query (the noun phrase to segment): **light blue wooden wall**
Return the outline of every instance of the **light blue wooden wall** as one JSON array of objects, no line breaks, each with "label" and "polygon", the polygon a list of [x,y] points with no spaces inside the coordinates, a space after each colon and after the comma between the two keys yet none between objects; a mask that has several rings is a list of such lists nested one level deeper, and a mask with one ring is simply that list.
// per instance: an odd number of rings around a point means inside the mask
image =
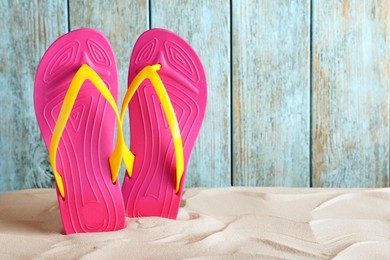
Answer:
[{"label": "light blue wooden wall", "polygon": [[178,0],[96,1],[14,1],[0,0],[0,108],[0,191],[36,187],[54,187],[46,149],[43,144],[35,118],[33,104],[33,81],[39,60],[51,42],[64,33],[80,27],[91,27],[102,31],[109,39],[117,56],[121,98],[126,88],[128,62],[134,42],[143,31],[153,27],[164,27],[176,32],[188,41],[197,51],[205,66],[209,85],[209,103],[204,125],[194,150],[188,170],[187,187],[198,186],[208,187],[237,185],[252,186],[327,187],[376,187],[389,186],[389,155],[390,30],[390,2],[386,0],[282,0],[230,1],[216,0],[182,1]]}]

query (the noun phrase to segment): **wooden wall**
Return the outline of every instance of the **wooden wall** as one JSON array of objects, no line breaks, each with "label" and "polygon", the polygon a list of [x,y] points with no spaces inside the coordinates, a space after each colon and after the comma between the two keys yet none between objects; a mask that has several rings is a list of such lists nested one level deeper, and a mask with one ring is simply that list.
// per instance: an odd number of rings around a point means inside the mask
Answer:
[{"label": "wooden wall", "polygon": [[199,54],[205,66],[209,85],[209,102],[205,121],[190,162],[186,185],[207,187],[236,185],[253,186],[328,187],[376,187],[389,186],[389,155],[390,38],[390,0],[259,0],[233,1],[213,0],[146,0],[116,1],[102,0],[90,2],[72,0],[18,1],[0,0],[0,142],[0,191],[34,187],[53,187],[54,183],[46,149],[43,144],[35,118],[33,103],[33,86],[36,68],[43,53],[56,38],[70,30],[82,27],[91,27],[102,31],[109,39],[117,56],[121,98],[126,90],[128,62],[134,42],[143,31],[155,27],[164,27],[176,32],[188,41]]}]

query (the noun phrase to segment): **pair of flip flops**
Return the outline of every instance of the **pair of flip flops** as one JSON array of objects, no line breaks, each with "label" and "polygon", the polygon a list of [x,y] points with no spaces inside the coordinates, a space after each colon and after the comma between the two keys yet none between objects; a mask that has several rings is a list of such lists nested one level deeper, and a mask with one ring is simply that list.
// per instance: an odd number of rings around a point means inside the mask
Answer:
[{"label": "pair of flip flops", "polygon": [[[207,87],[204,69],[198,56],[188,43],[172,32],[162,29],[154,29],[147,31],[140,36],[135,45],[131,56],[128,77],[128,87],[120,113],[117,105],[118,91],[118,76],[115,57],[109,42],[100,32],[90,29],[78,29],[62,36],[51,45],[42,58],[37,70],[34,89],[34,102],[37,119],[45,144],[49,151],[50,162],[53,170],[56,184],[58,201],[65,234],[75,233],[113,231],[124,228],[126,215],[130,217],[157,216],[175,219],[179,209],[189,158],[204,119],[207,99]],[[130,125],[130,150],[124,141],[122,124],[127,108],[129,109]],[[121,188],[117,179],[121,162],[124,161],[127,171]]]}]

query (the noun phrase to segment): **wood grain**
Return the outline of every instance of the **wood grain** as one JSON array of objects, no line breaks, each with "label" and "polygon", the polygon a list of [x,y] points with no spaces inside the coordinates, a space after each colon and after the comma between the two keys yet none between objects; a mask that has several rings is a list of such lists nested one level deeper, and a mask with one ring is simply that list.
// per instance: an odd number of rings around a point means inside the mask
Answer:
[{"label": "wood grain", "polygon": [[[107,0],[91,1],[87,2],[79,0],[70,0],[69,7],[70,26],[72,30],[83,27],[90,27],[99,30],[107,37],[111,44],[115,54],[117,62],[119,82],[119,92],[118,103],[120,107],[127,88],[128,72],[130,56],[135,42],[141,33],[148,29],[149,25],[149,11],[148,0],[126,1],[111,1]],[[130,136],[128,116],[125,116],[124,129],[124,135],[128,145],[129,144]],[[125,168],[123,164],[118,178],[122,181],[125,173]]]},{"label": "wood grain", "polygon": [[374,187],[387,186],[389,178],[389,114],[390,58],[390,2],[385,0],[371,1],[350,0],[338,1],[319,0],[314,2],[313,11],[313,78],[314,82],[313,97],[313,148],[313,182],[315,187]]},{"label": "wood grain", "polygon": [[47,47],[59,36],[67,31],[67,7],[65,1],[0,1],[0,61],[0,102],[1,106],[0,121],[0,153],[1,157],[0,164],[0,190],[9,190],[33,187],[54,187],[51,170],[48,160],[47,150],[43,143],[36,120],[33,102],[34,79],[37,66]]},{"label": "wood grain", "polygon": [[[390,0],[350,0],[328,1],[293,0],[217,1],[205,0],[195,1],[163,0],[111,1],[105,0],[93,1],[69,0],[69,11],[67,1],[0,1],[0,70],[0,191],[36,187],[55,187],[47,153],[41,137],[34,113],[33,96],[34,77],[40,58],[55,39],[68,31],[81,27],[93,27],[104,33],[112,44],[118,63],[121,100],[127,88],[127,69],[132,48],[139,35],[150,27],[163,27],[176,32],[189,42],[200,56],[205,67],[209,85],[209,101],[204,124],[190,161],[186,186],[229,186],[233,180],[234,185],[255,186],[309,186],[310,181],[317,187],[374,187],[389,186],[390,126]],[[125,134],[129,142],[129,131],[126,127]],[[310,21],[313,35],[310,39]]]},{"label": "wood grain", "polygon": [[309,88],[310,6],[310,1],[251,1],[233,1],[233,61],[234,111],[233,135],[234,145],[234,184],[248,186],[309,186],[309,145],[310,137]]},{"label": "wood grain", "polygon": [[230,8],[229,1],[216,1],[208,0],[196,1],[164,0],[166,1],[154,0],[151,5],[152,27],[163,27],[177,33],[192,45],[200,57],[205,68],[208,84],[208,105],[204,123],[191,157],[187,173],[186,187],[205,186],[230,186],[231,180],[231,147],[230,143],[231,119],[231,108],[230,99],[231,95],[230,70]]}]

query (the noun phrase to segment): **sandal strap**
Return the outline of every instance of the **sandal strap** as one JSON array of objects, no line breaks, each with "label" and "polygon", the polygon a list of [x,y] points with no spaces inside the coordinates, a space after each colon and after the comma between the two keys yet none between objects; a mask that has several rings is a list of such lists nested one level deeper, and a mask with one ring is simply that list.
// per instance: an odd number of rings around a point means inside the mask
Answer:
[{"label": "sandal strap", "polygon": [[[184,170],[184,155],[181,134],[179,126],[176,115],[174,111],[173,107],[165,87],[157,71],[161,69],[161,64],[157,64],[150,66],[145,66],[135,77],[130,84],[125,96],[122,106],[121,117],[122,123],[127,106],[138,88],[145,79],[149,79],[153,86],[162,105],[163,110],[169,126],[174,146],[176,157],[176,193],[178,193],[180,186],[181,180],[183,176]],[[134,160],[130,166],[125,163],[129,177],[133,176],[132,175],[133,166]]]},{"label": "sandal strap", "polygon": [[89,80],[109,103],[114,111],[118,124],[118,132],[116,145],[114,150],[109,159],[112,181],[114,184],[117,179],[122,158],[129,163],[134,160],[134,155],[129,150],[125,143],[122,128],[122,122],[120,119],[116,102],[110,91],[99,75],[90,67],[86,64],[83,64],[78,70],[74,76],[70,84],[62,104],[53,132],[50,144],[49,152],[50,162],[53,170],[56,183],[60,194],[63,199],[65,199],[65,190],[63,181],[61,176],[57,170],[56,157],[59,143],[77,97],[85,80]]}]

